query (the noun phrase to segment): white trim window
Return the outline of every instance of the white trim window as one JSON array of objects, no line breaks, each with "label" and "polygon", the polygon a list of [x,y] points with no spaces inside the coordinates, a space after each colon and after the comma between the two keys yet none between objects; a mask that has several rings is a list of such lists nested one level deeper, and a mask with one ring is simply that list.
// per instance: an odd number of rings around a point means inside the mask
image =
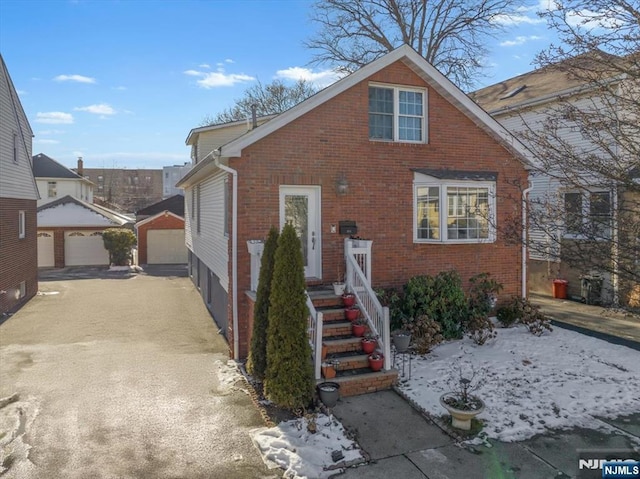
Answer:
[{"label": "white trim window", "polygon": [[435,179],[427,182],[415,181],[414,186],[414,243],[483,243],[492,242],[496,240],[495,209],[495,182],[461,181]]},{"label": "white trim window", "polygon": [[611,236],[612,212],[612,203],[611,192],[604,190],[578,191],[569,191],[563,191],[563,196],[565,219],[564,237],[571,239],[581,239],[608,240]]},{"label": "white trim window", "polygon": [[18,224],[18,233],[19,239],[24,239],[26,236],[26,215],[25,211],[21,210],[19,211]]},{"label": "white trim window", "polygon": [[53,198],[57,197],[57,182],[53,181],[49,181],[48,183],[47,181],[47,190],[48,198]]},{"label": "white trim window", "polygon": [[369,89],[369,138],[373,140],[422,143],[426,143],[427,134],[426,119],[426,105],[427,93],[426,89],[414,88],[376,84],[370,84]]}]

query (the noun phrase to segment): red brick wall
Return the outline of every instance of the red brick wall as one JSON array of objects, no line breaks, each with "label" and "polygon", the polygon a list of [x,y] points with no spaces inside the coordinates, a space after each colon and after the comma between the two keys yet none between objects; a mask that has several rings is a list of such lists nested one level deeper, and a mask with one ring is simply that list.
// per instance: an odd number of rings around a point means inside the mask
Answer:
[{"label": "red brick wall", "polygon": [[[27,301],[37,293],[38,286],[37,275],[37,235],[36,226],[37,220],[35,200],[25,200],[9,198],[0,198],[0,314],[14,310]],[[25,210],[25,238],[19,239],[19,210]],[[16,294],[22,281],[26,282],[26,295],[22,298],[16,298]]]},{"label": "red brick wall", "polygon": [[[247,239],[266,237],[269,227],[279,223],[279,185],[321,185],[323,279],[327,284],[336,279],[338,263],[343,263],[343,236],[330,232],[330,225],[348,219],[357,221],[359,236],[373,240],[372,267],[374,287],[403,285],[410,277],[420,274],[434,274],[455,268],[465,279],[480,272],[488,272],[505,286],[503,295],[519,294],[521,285],[521,247],[516,243],[509,243],[499,230],[496,242],[489,244],[413,244],[413,168],[498,171],[496,207],[498,226],[521,225],[521,195],[518,185],[526,185],[526,172],[520,162],[433,89],[428,88],[428,144],[416,144],[370,141],[368,137],[368,81],[364,81],[244,150],[242,158],[232,159],[231,166],[239,171],[238,245],[244,245]],[[368,79],[377,82],[425,87],[424,82],[400,61]],[[248,290],[250,285],[250,259],[246,248],[239,246],[239,291]],[[336,179],[344,172],[349,184],[349,193],[339,197],[335,190]],[[239,295],[239,320],[246,323],[249,312],[246,296]],[[246,355],[246,338],[240,335],[241,355]]]},{"label": "red brick wall", "polygon": [[184,229],[184,219],[175,217],[175,216],[169,214],[163,215],[138,227],[138,264],[147,264],[147,234],[148,230],[153,229],[157,230],[162,229]]}]

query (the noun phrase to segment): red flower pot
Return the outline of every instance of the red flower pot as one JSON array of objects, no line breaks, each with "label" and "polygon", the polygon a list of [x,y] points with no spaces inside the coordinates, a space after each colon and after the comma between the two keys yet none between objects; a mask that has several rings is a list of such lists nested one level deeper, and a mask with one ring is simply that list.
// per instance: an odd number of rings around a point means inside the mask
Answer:
[{"label": "red flower pot", "polygon": [[350,307],[345,310],[345,318],[350,321],[355,321],[358,317],[360,312],[359,308],[355,307]]},{"label": "red flower pot", "polygon": [[353,335],[357,337],[361,337],[365,334],[365,330],[366,330],[365,326],[360,324],[353,324],[352,327],[352,331]]},{"label": "red flower pot", "polygon": [[374,352],[376,347],[376,341],[371,339],[363,339],[361,345],[363,350],[365,354],[370,354]]},{"label": "red flower pot", "polygon": [[382,369],[384,362],[383,356],[381,355],[373,355],[373,354],[368,357],[369,367],[374,371],[379,371]]},{"label": "red flower pot", "polygon": [[350,293],[342,295],[342,298],[344,306],[348,308],[349,307],[353,306],[356,302],[355,295]]}]

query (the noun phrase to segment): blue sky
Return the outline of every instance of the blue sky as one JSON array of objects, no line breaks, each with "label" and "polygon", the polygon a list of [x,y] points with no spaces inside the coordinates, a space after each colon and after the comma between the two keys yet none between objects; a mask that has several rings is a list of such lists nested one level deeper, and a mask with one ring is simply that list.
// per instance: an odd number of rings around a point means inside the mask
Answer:
[{"label": "blue sky", "polygon": [[[309,65],[311,53],[302,43],[316,29],[309,19],[312,2],[301,0],[224,1],[86,0],[0,0],[0,48],[34,132],[34,154],[42,152],[69,167],[76,166],[77,156],[83,156],[85,167],[155,168],[189,161],[189,151],[184,142],[190,129],[198,126],[207,114],[214,114],[226,108],[257,80],[267,83],[278,77],[290,82],[302,76],[325,86],[334,77],[331,71]],[[490,45],[492,53],[486,60],[490,75],[479,86],[491,84],[530,70],[533,56],[553,40],[553,35],[537,17],[536,12],[546,0],[533,0],[518,16],[501,20],[509,29]]]}]

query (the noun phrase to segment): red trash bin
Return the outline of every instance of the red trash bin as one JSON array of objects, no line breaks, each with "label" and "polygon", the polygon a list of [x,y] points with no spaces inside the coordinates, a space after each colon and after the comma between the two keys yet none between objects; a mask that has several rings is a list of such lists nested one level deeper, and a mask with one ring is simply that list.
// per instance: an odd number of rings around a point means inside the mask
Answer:
[{"label": "red trash bin", "polygon": [[553,297],[559,299],[567,299],[567,289],[568,281],[561,279],[554,279],[553,282]]}]

